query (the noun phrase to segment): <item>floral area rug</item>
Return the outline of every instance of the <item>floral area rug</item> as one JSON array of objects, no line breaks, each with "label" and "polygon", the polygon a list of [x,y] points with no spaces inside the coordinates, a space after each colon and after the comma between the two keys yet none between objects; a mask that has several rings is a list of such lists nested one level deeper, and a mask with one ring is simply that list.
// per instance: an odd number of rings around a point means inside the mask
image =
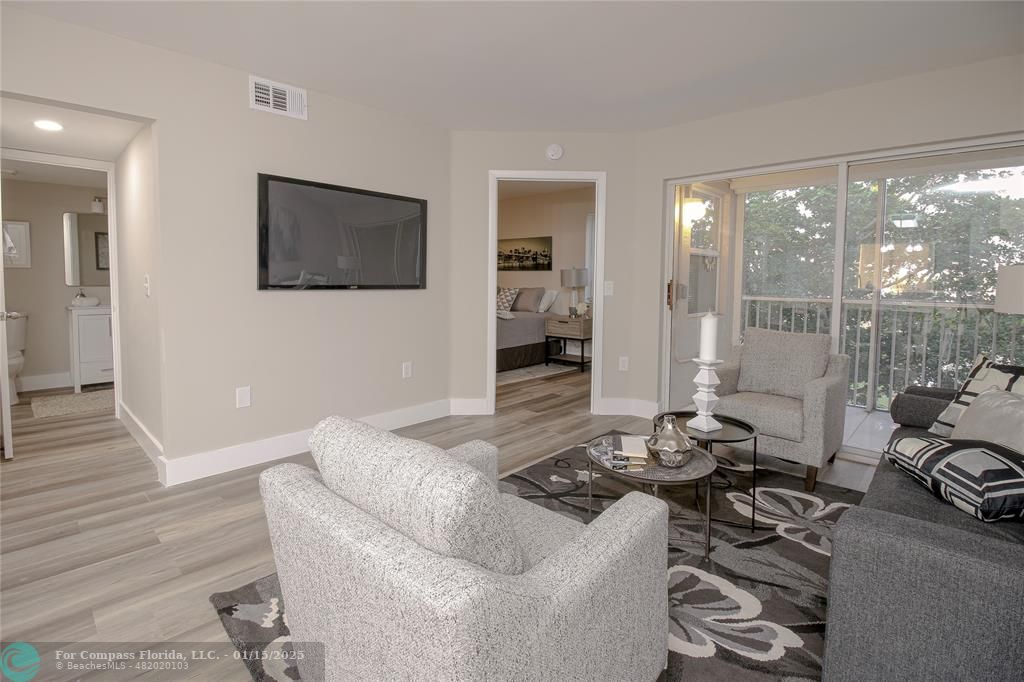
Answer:
[{"label": "floral area rug", "polygon": [[[670,504],[669,551],[669,667],[662,680],[785,680],[819,680],[824,646],[825,616],[832,529],[840,514],[862,498],[862,493],[819,483],[814,494],[803,493],[803,479],[759,468],[756,499],[751,497],[749,467],[723,460],[711,496],[713,522],[710,561],[703,560],[704,515],[697,505],[693,486],[661,488],[660,496]],[[291,649],[284,604],[276,574],[231,591],[214,594],[209,598],[255,682],[283,682],[300,679],[294,664],[281,665],[291,657],[268,655]],[[583,445],[565,450],[506,478],[520,497],[587,523],[587,459]],[[613,476],[594,472],[594,516],[636,487]],[[755,512],[756,530],[752,532],[749,525],[751,507]]]},{"label": "floral area rug", "polygon": [[239,652],[242,661],[255,682],[283,682],[300,679],[292,652],[291,640],[284,612],[283,600],[277,575],[273,574],[231,591],[212,594],[210,599],[231,641]]},{"label": "floral area rug", "polygon": [[[659,495],[669,503],[669,665],[663,680],[819,680],[824,646],[826,600],[833,525],[844,511],[861,500],[862,493],[820,483],[813,494],[804,493],[802,479],[758,467],[756,499],[751,497],[749,467],[721,459],[711,496],[712,517],[729,523],[713,521],[710,560],[704,561],[704,514],[698,506],[693,485],[660,488]],[[588,523],[587,496],[588,467],[583,445],[559,453],[506,478],[521,497]],[[594,469],[594,515],[638,486]],[[749,519],[753,507],[757,531],[750,530]]]}]

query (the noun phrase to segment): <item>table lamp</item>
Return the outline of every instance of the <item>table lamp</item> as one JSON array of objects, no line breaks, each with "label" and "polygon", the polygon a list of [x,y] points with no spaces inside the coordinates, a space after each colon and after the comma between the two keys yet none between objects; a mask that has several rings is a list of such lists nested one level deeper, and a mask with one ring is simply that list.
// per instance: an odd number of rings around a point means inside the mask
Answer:
[{"label": "table lamp", "polygon": [[1015,264],[1001,267],[997,272],[997,290],[994,309],[996,313],[1011,314],[1024,314],[1024,264]]},{"label": "table lamp", "polygon": [[587,286],[589,278],[589,271],[585,268],[580,269],[573,267],[573,268],[561,270],[561,283],[562,287],[571,289],[572,293],[570,312],[570,317],[578,317],[577,309],[578,303],[578,290]]}]

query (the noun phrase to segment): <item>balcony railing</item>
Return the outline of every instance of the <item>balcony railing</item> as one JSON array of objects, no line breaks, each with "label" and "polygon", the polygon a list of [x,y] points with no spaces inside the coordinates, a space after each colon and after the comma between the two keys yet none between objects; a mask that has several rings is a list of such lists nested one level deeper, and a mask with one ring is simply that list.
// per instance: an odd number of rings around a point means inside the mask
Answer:
[{"label": "balcony railing", "polygon": [[[877,313],[877,342],[872,351],[872,323],[874,318],[871,301],[844,299],[840,329],[840,348],[851,357],[851,373],[848,403],[855,406],[888,409],[892,397],[910,385],[958,387],[979,353],[985,353],[1000,362],[1017,363],[1024,357],[1024,316],[998,314],[988,305],[964,305],[953,303],[879,302]],[[743,296],[743,326],[807,333],[830,333],[833,301],[826,299]]]}]

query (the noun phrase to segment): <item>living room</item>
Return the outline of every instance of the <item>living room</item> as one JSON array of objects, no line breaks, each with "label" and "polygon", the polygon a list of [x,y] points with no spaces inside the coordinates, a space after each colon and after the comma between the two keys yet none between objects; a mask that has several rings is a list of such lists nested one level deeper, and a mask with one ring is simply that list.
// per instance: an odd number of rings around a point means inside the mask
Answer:
[{"label": "living room", "polygon": [[[1021,5],[1012,3],[809,4],[581,3],[3,3],[3,98],[139,122],[142,129],[113,164],[112,259],[123,270],[111,286],[113,335],[135,354],[120,358],[114,413],[77,418],[73,437],[50,423],[4,434],[14,458],[2,462],[2,641],[33,645],[46,665],[59,642],[207,642],[230,657],[232,636],[253,651],[299,651],[306,640],[328,646],[301,678],[624,679],[742,676],[844,679],[962,677],[980,657],[979,679],[1019,677],[1020,614],[1005,611],[1021,594],[1019,518],[985,522],[934,496],[907,472],[881,478],[895,417],[929,429],[952,402],[947,392],[909,400],[916,386],[959,392],[983,360],[1011,368],[1024,362],[1013,266],[1022,262],[1018,153],[1023,142]],[[594,343],[581,401],[578,374],[536,379],[493,392],[496,236],[489,182],[527,171],[564,183],[583,173],[595,177]],[[324,279],[260,289],[260,175],[423,202],[422,279],[404,287],[343,289]],[[916,635],[885,636],[880,609],[878,633],[855,632],[843,588],[893,582],[839,556],[840,534],[903,538],[862,504],[879,480],[946,526],[905,516],[929,543],[920,556],[950,554],[942,536],[964,533],[961,555],[980,593],[967,590],[967,571],[943,578],[1005,619],[995,635],[970,622],[970,645],[948,646],[965,624],[941,617],[946,602],[906,587],[921,608],[889,606]],[[343,457],[381,459],[397,441],[352,422],[319,422],[333,415],[400,432],[403,446],[465,482],[473,472],[447,459],[478,463],[495,490],[472,488],[505,526],[466,527],[464,537],[516,537],[490,557],[454,561],[452,539],[391,524],[403,511],[362,495],[390,489],[358,466],[333,468]],[[622,435],[653,435],[655,414],[700,408],[712,419],[733,418],[736,439],[676,438],[716,471],[675,489],[602,469],[582,445],[628,452]],[[934,222],[927,200],[863,222],[847,208],[859,187],[945,174],[1009,182],[985,191],[1001,206],[991,222]],[[832,216],[819,197],[795,214],[823,230],[816,240],[761,242],[795,219],[781,210],[747,230],[738,208],[772,212],[771,196],[824,184],[740,185],[742,178],[828,168]],[[416,573],[459,603],[450,613],[352,577],[356,565],[371,577],[380,547],[439,570]],[[788,345],[783,384],[752,391],[732,347],[754,341],[754,328],[809,337]],[[328,502],[295,463],[316,471],[362,514],[298,528],[283,490]],[[682,215],[690,189],[725,184],[718,241],[693,254],[693,218]],[[884,269],[951,267],[948,248],[963,248],[981,281],[944,286],[890,282]],[[592,516],[610,543],[630,519],[646,528],[616,553],[636,561],[608,569],[579,526]],[[305,92],[305,118],[272,114],[254,106],[253,80]],[[319,547],[329,544],[318,532],[372,531],[383,545],[306,556],[282,528]],[[739,412],[743,392],[788,405],[782,427],[814,430],[815,447],[772,428],[776,418]],[[204,680],[261,675],[236,660],[196,661],[190,673]],[[786,267],[829,243],[813,292],[793,289],[809,271]],[[876,449],[857,446],[846,431],[859,415],[885,427]],[[482,587],[521,582],[542,608],[503,601]],[[255,637],[232,614],[259,610],[273,624]],[[757,270],[743,254],[763,242],[783,254]],[[905,159],[973,158],[954,167],[896,168]],[[901,548],[880,541],[862,551],[894,567]],[[715,282],[713,324],[690,286]],[[735,47],[725,64],[706,59],[723,41],[727,24]],[[804,400],[803,387],[834,371],[839,378],[817,384],[829,400]],[[636,592],[604,577],[636,570]],[[700,609],[712,593],[729,615],[718,618]],[[43,147],[16,150],[58,156],[54,131]],[[878,54],[854,49],[866,34],[878,38]],[[952,193],[949,202],[970,206],[979,193]],[[614,660],[600,653],[626,627]],[[440,492],[454,481],[422,472]],[[766,334],[760,358],[779,355]],[[661,591],[641,592],[646,579],[660,581]],[[389,581],[402,562],[380,567]],[[677,416],[677,430],[701,415]]]}]

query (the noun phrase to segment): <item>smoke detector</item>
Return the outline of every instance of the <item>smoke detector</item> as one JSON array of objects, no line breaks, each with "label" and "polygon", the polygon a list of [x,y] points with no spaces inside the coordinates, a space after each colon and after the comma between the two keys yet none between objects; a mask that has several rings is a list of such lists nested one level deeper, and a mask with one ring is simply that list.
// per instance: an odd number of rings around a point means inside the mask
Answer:
[{"label": "smoke detector", "polygon": [[307,91],[301,88],[250,75],[249,80],[249,105],[251,109],[307,120]]}]

